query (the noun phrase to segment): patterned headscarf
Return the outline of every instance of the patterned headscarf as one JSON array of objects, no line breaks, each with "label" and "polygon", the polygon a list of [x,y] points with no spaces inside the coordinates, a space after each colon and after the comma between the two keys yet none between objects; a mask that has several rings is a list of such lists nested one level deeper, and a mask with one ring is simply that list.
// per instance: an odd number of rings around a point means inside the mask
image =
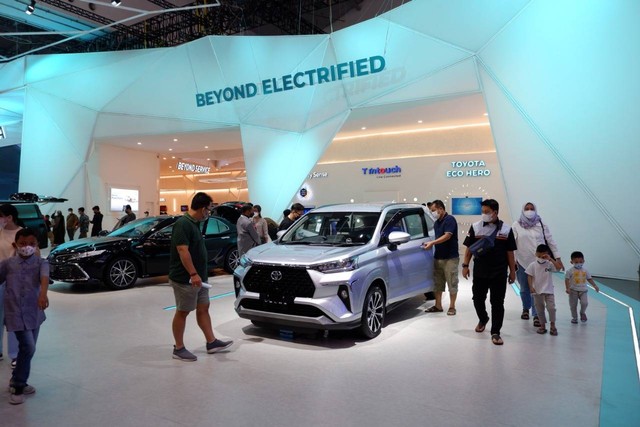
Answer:
[{"label": "patterned headscarf", "polygon": [[[537,208],[535,204],[531,202],[527,202],[523,205],[520,217],[518,223],[525,229],[529,229],[535,226],[539,222],[541,222],[541,218],[537,213]],[[531,219],[527,218],[524,214],[526,205],[530,204],[533,205],[535,212],[536,210],[536,215]]]}]

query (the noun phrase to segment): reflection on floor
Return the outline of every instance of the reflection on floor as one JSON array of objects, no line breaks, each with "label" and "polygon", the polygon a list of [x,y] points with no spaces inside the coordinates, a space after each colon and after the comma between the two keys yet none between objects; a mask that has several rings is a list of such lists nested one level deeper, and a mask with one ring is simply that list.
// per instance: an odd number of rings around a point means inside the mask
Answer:
[{"label": "reflection on floor", "polygon": [[[367,342],[348,332],[289,337],[276,331],[259,329],[234,314],[232,295],[213,299],[211,311],[217,336],[236,340],[230,352],[211,355],[205,353],[203,337],[190,315],[186,337],[187,346],[199,357],[195,364],[171,360],[171,327],[173,295],[164,278],[144,280],[138,288],[113,292],[70,284],[56,284],[51,287],[49,317],[43,326],[30,380],[38,391],[21,406],[9,406],[7,388],[0,388],[0,418],[3,426],[220,426],[506,426],[541,425],[588,426],[611,425],[600,417],[608,304],[590,292],[589,322],[571,325],[568,304],[559,279],[556,288],[559,336],[537,335],[531,321],[520,320],[520,298],[509,288],[503,335],[505,346],[492,346],[488,330],[480,334],[472,331],[478,320],[473,309],[469,282],[461,279],[456,316],[423,313],[432,303],[416,297],[391,313],[380,337]],[[213,277],[211,295],[223,295],[232,292],[232,276]],[[8,360],[0,361],[0,382],[8,382],[10,371]]]}]

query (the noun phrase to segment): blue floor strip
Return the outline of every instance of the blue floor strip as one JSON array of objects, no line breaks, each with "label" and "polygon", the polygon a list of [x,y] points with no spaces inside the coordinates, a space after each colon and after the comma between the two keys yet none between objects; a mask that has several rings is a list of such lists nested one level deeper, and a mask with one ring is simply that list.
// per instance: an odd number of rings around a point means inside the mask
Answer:
[{"label": "blue floor strip", "polygon": [[[604,427],[618,426],[623,427],[636,426],[640,425],[640,343],[638,335],[640,328],[640,302],[616,291],[601,283],[597,282],[601,292],[598,293],[591,289],[588,296],[604,304],[607,308],[603,362],[599,426]],[[516,281],[512,286],[516,295],[520,296],[520,289]],[[562,283],[564,283],[564,273],[555,273]],[[556,286],[563,290],[562,286],[558,286],[556,281]]]},{"label": "blue floor strip", "polygon": [[590,290],[589,297],[602,303],[606,306],[607,312],[602,379],[600,411],[600,426],[606,427],[613,426],[635,426],[640,425],[640,364],[638,350],[638,337],[637,332],[640,325],[640,302],[618,292],[597,281],[601,293]]},{"label": "blue floor strip", "polygon": [[[223,298],[228,296],[235,295],[235,292],[233,291],[231,292],[229,292],[222,294],[215,295],[209,298],[210,302],[212,300]],[[168,311],[176,309],[176,306],[174,305],[170,306],[168,306],[163,308],[163,310]]]}]

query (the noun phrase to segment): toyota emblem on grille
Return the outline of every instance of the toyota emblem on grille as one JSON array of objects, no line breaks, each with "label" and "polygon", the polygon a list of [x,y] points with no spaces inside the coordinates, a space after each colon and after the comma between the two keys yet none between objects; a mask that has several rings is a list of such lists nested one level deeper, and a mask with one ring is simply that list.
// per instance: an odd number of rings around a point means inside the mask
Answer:
[{"label": "toyota emblem on grille", "polygon": [[273,281],[277,281],[281,280],[283,276],[281,271],[275,270],[276,271],[272,271],[270,276]]}]

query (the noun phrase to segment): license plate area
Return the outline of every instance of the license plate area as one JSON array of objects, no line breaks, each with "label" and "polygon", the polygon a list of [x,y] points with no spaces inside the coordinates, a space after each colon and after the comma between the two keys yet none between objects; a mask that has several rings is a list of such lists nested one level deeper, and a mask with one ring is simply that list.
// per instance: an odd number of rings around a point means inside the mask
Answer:
[{"label": "license plate area", "polygon": [[294,300],[294,296],[287,296],[283,294],[279,293],[268,292],[268,293],[260,293],[260,299],[263,304],[272,307],[280,307],[284,309],[288,308],[289,306],[293,305]]}]

